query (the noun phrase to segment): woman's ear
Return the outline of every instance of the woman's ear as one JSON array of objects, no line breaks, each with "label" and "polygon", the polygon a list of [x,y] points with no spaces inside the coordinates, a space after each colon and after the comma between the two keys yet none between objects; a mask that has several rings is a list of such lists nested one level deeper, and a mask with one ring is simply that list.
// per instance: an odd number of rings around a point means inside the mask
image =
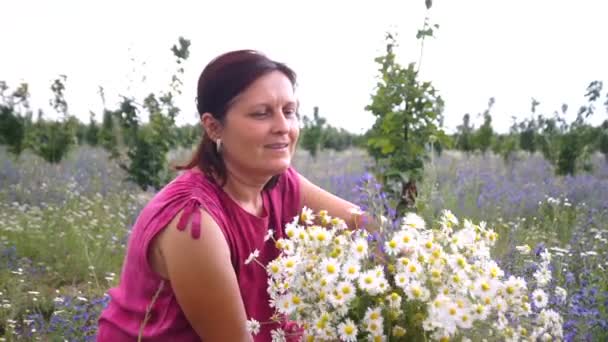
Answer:
[{"label": "woman's ear", "polygon": [[214,141],[221,138],[221,134],[222,126],[220,122],[215,118],[214,118],[212,114],[207,112],[202,115],[200,120],[203,128],[206,134]]}]

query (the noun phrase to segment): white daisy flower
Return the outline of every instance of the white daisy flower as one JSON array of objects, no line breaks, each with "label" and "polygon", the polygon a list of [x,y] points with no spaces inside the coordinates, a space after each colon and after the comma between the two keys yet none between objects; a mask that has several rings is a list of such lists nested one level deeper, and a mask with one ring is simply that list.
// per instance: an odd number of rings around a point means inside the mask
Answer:
[{"label": "white daisy flower", "polygon": [[406,287],[405,292],[408,297],[409,298],[413,300],[427,301],[430,297],[430,293],[428,289],[421,284],[421,283],[417,281],[413,281]]},{"label": "white daisy flower", "polygon": [[309,228],[308,234],[313,242],[315,246],[328,246],[332,242],[333,236],[332,230],[331,231],[319,226],[313,226]]},{"label": "white daisy flower", "polygon": [[518,252],[523,255],[528,255],[531,251],[532,250],[530,246],[526,244],[524,245],[517,246],[515,247]]},{"label": "white daisy flower", "polygon": [[360,263],[356,260],[348,260],[343,266],[342,273],[343,277],[349,280],[355,280],[359,276],[360,268]]},{"label": "white daisy flower", "polygon": [[287,294],[279,297],[275,304],[275,306],[279,312],[289,315],[290,314],[294,311],[295,307],[295,306],[292,301],[292,297],[291,294]]},{"label": "white daisy flower", "polygon": [[416,248],[418,239],[419,233],[417,230],[409,229],[405,229],[407,230],[402,230],[397,233],[395,237],[400,243],[403,249],[407,250],[411,250],[415,248]]},{"label": "white daisy flower", "polygon": [[339,324],[338,326],[338,330],[340,338],[343,341],[352,342],[356,341],[356,337],[358,332],[356,325],[354,324],[352,320],[348,319],[346,321]]},{"label": "white daisy flower", "polygon": [[473,294],[479,298],[486,299],[484,298],[493,297],[498,289],[499,284],[496,280],[486,277],[482,276],[478,278],[473,282]]},{"label": "white daisy flower", "polygon": [[259,256],[259,250],[255,249],[249,256],[245,261],[245,265],[246,265],[252,262],[253,260],[258,258]]},{"label": "white daisy flower", "polygon": [[379,290],[377,289],[378,283],[378,278],[376,274],[373,270],[369,270],[365,272],[360,274],[358,282],[359,287],[361,290],[369,292],[371,294],[375,293]]},{"label": "white daisy flower", "polygon": [[271,275],[273,279],[281,275],[282,273],[283,266],[282,265],[282,259],[276,259],[272,261],[266,266],[266,268],[267,272]]},{"label": "white daisy flower", "polygon": [[274,234],[274,230],[270,229],[269,228],[264,238],[264,240],[265,242],[272,238]]},{"label": "white daisy flower", "polygon": [[341,281],[343,282],[338,283],[336,287],[335,291],[339,293],[343,296],[345,301],[348,302],[353,299],[356,295],[356,289],[353,284],[347,281]]},{"label": "white daisy flower", "polygon": [[246,324],[247,330],[250,334],[255,335],[256,335],[259,333],[260,329],[260,323],[256,320],[252,318],[253,319],[247,320]]},{"label": "white daisy flower", "polygon": [[389,306],[394,309],[399,309],[402,301],[402,297],[397,293],[396,292],[392,292],[392,293],[386,296],[386,300],[389,302]]},{"label": "white daisy flower", "polygon": [[393,256],[397,254],[400,250],[401,249],[401,245],[396,238],[392,238],[391,240],[385,241],[385,249],[387,254]]},{"label": "white daisy flower", "polygon": [[354,242],[352,249],[352,254],[358,259],[362,259],[367,256],[368,250],[368,243],[366,239],[362,238],[357,238]]},{"label": "white daisy flower", "polygon": [[466,257],[461,254],[453,254],[448,256],[448,263],[452,269],[456,271],[460,271],[469,272],[471,267],[466,258]]},{"label": "white daisy flower", "polygon": [[459,222],[457,218],[450,210],[446,209],[444,209],[441,214],[441,222],[446,224],[447,226],[458,225]]},{"label": "white daisy flower", "polygon": [[364,316],[364,321],[370,321],[379,322],[381,325],[383,321],[383,317],[381,312],[381,308],[375,307],[369,307],[366,311],[365,315]]},{"label": "white daisy flower", "polygon": [[404,272],[400,272],[395,275],[395,282],[398,287],[405,290],[405,289],[409,282],[409,278],[408,274]]},{"label": "white daisy flower", "polygon": [[547,305],[548,301],[548,297],[544,290],[539,288],[535,290],[534,290],[532,294],[532,298],[534,302],[535,305],[539,308],[543,308]]},{"label": "white daisy flower", "polygon": [[503,287],[503,294],[507,297],[519,297],[521,293],[526,287],[525,280],[519,277],[510,276],[504,284]]},{"label": "white daisy flower", "polygon": [[567,292],[564,288],[557,286],[556,285],[555,291],[555,295],[557,300],[561,303],[565,302],[567,296]]},{"label": "white daisy flower", "polygon": [[418,230],[422,230],[426,228],[426,224],[423,218],[418,215],[414,213],[407,213],[405,217],[403,219],[403,228],[410,228]]},{"label": "white daisy flower", "polygon": [[341,266],[337,259],[333,258],[326,258],[322,260],[320,267],[322,274],[328,277],[332,278],[336,278],[339,276],[340,270],[340,266]]},{"label": "white daisy flower", "polygon": [[274,329],[276,330],[272,330],[271,333],[272,342],[286,342],[285,332],[281,329]]},{"label": "white daisy flower", "polygon": [[308,225],[312,225],[315,217],[313,213],[312,209],[309,208],[305,206],[302,210],[301,214],[300,215],[300,221],[305,224]]},{"label": "white daisy flower", "polygon": [[467,309],[463,309],[457,317],[456,322],[459,327],[463,329],[468,329],[472,328],[473,322],[474,322],[473,317],[469,312]]},{"label": "white daisy flower", "polygon": [[536,280],[538,284],[538,285],[542,287],[547,285],[551,280],[552,276],[550,270],[546,268],[539,268],[541,269],[536,270],[534,274],[533,275]]}]

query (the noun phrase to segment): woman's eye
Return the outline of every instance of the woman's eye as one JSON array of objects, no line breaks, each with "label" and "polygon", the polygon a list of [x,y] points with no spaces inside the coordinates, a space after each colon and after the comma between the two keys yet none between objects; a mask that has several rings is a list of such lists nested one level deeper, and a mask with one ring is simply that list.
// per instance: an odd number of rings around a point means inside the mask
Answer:
[{"label": "woman's eye", "polygon": [[286,109],[288,110],[284,110],[284,114],[287,116],[293,116],[297,115],[297,111],[294,109]]},{"label": "woman's eye", "polygon": [[260,118],[267,116],[267,113],[263,112],[259,112],[251,114],[253,117]]}]

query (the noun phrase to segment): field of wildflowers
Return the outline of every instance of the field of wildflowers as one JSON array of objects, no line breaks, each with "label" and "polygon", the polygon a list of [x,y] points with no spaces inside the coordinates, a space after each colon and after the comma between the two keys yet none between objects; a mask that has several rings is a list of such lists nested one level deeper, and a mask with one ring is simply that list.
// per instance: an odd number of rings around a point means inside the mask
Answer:
[{"label": "field of wildflowers", "polygon": [[[152,192],[143,192],[134,185],[124,181],[125,173],[108,159],[106,152],[100,149],[81,147],[58,165],[50,165],[25,152],[17,160],[0,149],[0,341],[69,340],[94,340],[98,314],[107,302],[105,291],[117,282],[130,226]],[[539,303],[562,316],[564,341],[599,341],[608,339],[608,233],[608,165],[603,158],[596,158],[594,172],[570,177],[555,177],[550,164],[538,155],[519,154],[507,163],[498,156],[465,155],[447,150],[426,166],[425,182],[419,185],[418,214],[428,222],[440,220],[443,209],[450,209],[457,218],[469,218],[475,222],[485,221],[498,235],[491,255],[507,279],[514,274],[531,280],[545,268],[553,275],[545,288],[552,289],[530,299],[534,313]],[[365,169],[370,161],[363,151],[351,150],[338,153],[323,152],[314,160],[305,153],[298,153],[294,162],[299,171],[314,182],[370,210],[397,222],[388,200]],[[546,263],[547,252],[552,256]]]}]

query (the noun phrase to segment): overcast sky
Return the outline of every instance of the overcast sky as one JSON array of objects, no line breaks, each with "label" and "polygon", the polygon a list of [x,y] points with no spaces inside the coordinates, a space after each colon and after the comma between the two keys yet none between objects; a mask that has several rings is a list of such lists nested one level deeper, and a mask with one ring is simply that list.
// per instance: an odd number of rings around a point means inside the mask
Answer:
[{"label": "overcast sky", "polygon": [[[233,49],[254,48],[293,67],[299,75],[299,94],[303,114],[311,114],[313,106],[319,106],[321,115],[327,118],[330,124],[359,133],[371,126],[374,117],[364,111],[374,87],[378,69],[373,59],[383,52],[385,31],[398,31],[399,43],[398,58],[401,63],[418,62],[421,46],[414,36],[428,14],[431,22],[441,25],[434,38],[425,43],[420,79],[432,81],[446,102],[445,121],[448,130],[453,130],[467,112],[475,116],[484,110],[490,97],[497,98],[493,113],[495,130],[507,131],[512,116],[525,117],[530,115],[530,101],[532,96],[541,102],[539,110],[550,115],[565,102],[570,105],[572,117],[584,100],[585,87],[593,80],[603,80],[606,86],[602,96],[608,92],[608,47],[606,43],[608,2],[603,0],[546,1],[542,0],[435,0],[430,13],[425,11],[424,0],[324,1],[259,0],[255,1],[142,1],[112,0],[66,1],[0,0],[3,26],[0,57],[0,80],[7,80],[12,87],[23,81],[30,83],[34,108],[47,106],[52,80],[59,74],[67,74],[67,98],[71,112],[86,122],[89,110],[100,113],[102,106],[97,90],[99,85],[105,87],[110,108],[114,106],[119,94],[132,94],[141,100],[148,92],[166,89],[176,65],[170,49],[180,35],[192,40],[191,54],[186,66],[183,94],[178,103],[182,111],[177,121],[193,123],[197,119],[194,102],[197,78],[206,64],[216,55]],[[608,117],[603,105],[592,121],[599,122]]]}]

